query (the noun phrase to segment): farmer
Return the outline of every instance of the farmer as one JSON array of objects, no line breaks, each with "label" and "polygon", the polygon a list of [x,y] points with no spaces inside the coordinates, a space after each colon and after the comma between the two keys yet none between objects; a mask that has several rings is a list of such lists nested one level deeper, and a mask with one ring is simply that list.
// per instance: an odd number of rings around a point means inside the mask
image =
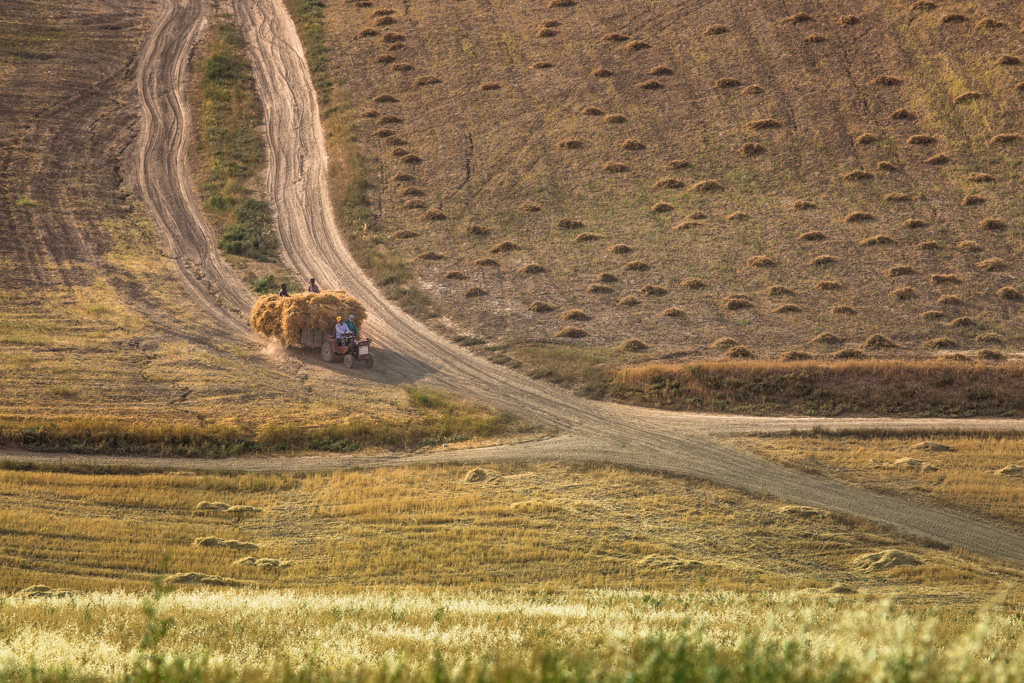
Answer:
[{"label": "farmer", "polygon": [[348,334],[352,335],[354,338],[358,339],[359,333],[354,314],[350,314],[345,324]]},{"label": "farmer", "polygon": [[341,316],[336,317],[335,334],[335,338],[340,341],[344,339],[346,335],[349,335],[347,324],[343,320]]},{"label": "farmer", "polygon": [[309,284],[307,288],[307,292],[312,293],[320,293],[320,289],[316,282],[314,277],[309,278]]},{"label": "farmer", "polygon": [[283,297],[290,297],[289,293],[287,289],[287,284],[282,282],[281,287],[278,296]]}]

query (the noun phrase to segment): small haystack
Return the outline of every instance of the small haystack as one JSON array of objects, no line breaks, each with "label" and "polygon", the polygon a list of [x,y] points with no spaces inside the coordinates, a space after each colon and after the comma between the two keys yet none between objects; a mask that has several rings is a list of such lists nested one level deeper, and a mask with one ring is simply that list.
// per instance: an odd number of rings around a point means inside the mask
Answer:
[{"label": "small haystack", "polygon": [[341,289],[318,293],[302,293],[287,297],[280,297],[276,295],[266,295],[259,298],[253,308],[250,318],[250,327],[264,336],[278,339],[290,346],[301,346],[302,329],[321,330],[333,329],[337,316],[345,318],[354,314],[358,325],[362,325],[366,315],[363,305]]}]

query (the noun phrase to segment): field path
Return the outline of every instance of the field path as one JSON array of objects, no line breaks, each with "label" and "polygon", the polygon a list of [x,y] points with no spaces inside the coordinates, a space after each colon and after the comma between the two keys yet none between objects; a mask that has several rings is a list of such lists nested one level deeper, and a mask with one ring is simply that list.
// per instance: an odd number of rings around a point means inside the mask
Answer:
[{"label": "field path", "polygon": [[[558,433],[555,438],[492,448],[396,457],[247,458],[215,461],[146,460],[153,465],[229,469],[304,470],[353,465],[380,465],[401,462],[535,458],[608,462],[694,477],[796,503],[868,518],[925,539],[1024,564],[1024,535],[989,521],[872,492],[826,478],[786,469],[721,443],[715,436],[820,426],[841,427],[1024,429],[1022,422],[999,420],[757,418],[666,412],[591,401],[485,361],[437,335],[384,297],[351,257],[334,222],[327,189],[328,162],[315,93],[301,43],[282,0],[232,0],[236,19],[249,47],[258,88],[264,106],[269,160],[266,193],[275,213],[285,261],[301,276],[314,275],[328,288],[344,288],[365,303],[370,315],[365,328],[380,349],[372,377],[388,382],[426,381],[485,405],[510,412]],[[252,295],[217,255],[212,231],[204,224],[182,160],[189,119],[183,103],[187,60],[205,12],[203,0],[171,0],[139,58],[139,88],[143,105],[139,181],[149,209],[181,265],[182,275],[229,331],[238,329]],[[40,460],[62,457],[32,455]]]}]

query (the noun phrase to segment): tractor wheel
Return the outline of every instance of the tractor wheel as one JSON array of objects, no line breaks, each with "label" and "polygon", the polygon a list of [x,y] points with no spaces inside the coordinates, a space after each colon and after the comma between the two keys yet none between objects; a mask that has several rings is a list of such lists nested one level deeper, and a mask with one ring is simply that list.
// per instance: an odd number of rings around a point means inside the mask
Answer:
[{"label": "tractor wheel", "polygon": [[334,362],[336,354],[330,341],[323,341],[321,349],[321,354],[323,361],[329,363]]},{"label": "tractor wheel", "polygon": [[366,357],[363,362],[365,369],[371,369],[374,365],[374,358],[371,354]]},{"label": "tractor wheel", "polygon": [[345,354],[343,357],[343,363],[346,368],[352,368],[354,361],[354,357],[350,354]]}]

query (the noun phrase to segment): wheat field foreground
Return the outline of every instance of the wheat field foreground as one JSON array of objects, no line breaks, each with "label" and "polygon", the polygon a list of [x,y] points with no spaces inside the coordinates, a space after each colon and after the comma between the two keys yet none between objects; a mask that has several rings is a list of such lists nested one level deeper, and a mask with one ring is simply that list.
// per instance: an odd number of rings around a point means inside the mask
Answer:
[{"label": "wheat field foreground", "polygon": [[641,671],[640,679],[656,679],[669,673],[644,659],[659,652],[658,639],[694,653],[686,668],[690,680],[712,678],[698,666],[710,656],[720,675],[734,671],[733,680],[757,680],[778,663],[773,680],[816,680],[829,671],[835,680],[945,680],[1012,681],[1024,676],[1021,614],[1001,614],[998,609],[969,610],[947,607],[903,608],[887,602],[786,592],[747,595],[720,591],[669,594],[632,591],[589,591],[560,596],[494,592],[453,594],[371,590],[335,595],[302,595],[284,591],[199,591],[143,596],[114,592],[64,597],[4,599],[0,617],[0,675],[5,680],[38,680],[47,673],[112,679],[136,670],[131,680],[159,680],[142,674],[164,658],[192,659],[190,678],[221,680],[281,679],[285,670],[305,672],[309,679],[429,680],[562,680],[594,677],[613,681]]}]

